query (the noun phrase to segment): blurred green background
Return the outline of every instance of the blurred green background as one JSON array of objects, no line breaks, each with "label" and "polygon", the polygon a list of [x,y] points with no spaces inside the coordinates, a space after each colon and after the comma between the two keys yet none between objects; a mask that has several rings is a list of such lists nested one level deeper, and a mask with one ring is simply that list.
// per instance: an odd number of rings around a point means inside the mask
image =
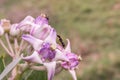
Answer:
[{"label": "blurred green background", "polygon": [[[26,16],[29,15],[36,17],[40,15],[40,13],[46,13],[49,17],[50,21],[50,25],[54,27],[57,31],[59,35],[63,37],[65,44],[66,42],[65,38],[69,38],[71,42],[73,52],[74,52],[79,55],[82,55],[83,60],[81,62],[78,69],[76,71],[78,80],[120,80],[120,0],[0,0],[0,19],[5,18],[10,19],[12,23],[19,22]],[[72,80],[72,78],[68,72],[66,71],[62,71],[61,73],[56,75],[54,79],[55,80]],[[36,75],[34,72],[30,77],[29,80],[40,80],[39,77],[41,77],[38,71]],[[0,49],[1,54],[3,50],[0,47]],[[31,76],[34,75],[33,78]]]}]

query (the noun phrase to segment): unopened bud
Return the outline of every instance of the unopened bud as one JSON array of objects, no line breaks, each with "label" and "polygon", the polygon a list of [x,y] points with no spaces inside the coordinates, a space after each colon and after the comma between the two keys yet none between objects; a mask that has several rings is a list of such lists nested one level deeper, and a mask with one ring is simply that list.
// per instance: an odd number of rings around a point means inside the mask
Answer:
[{"label": "unopened bud", "polygon": [[11,36],[15,36],[19,35],[20,31],[17,27],[18,25],[18,24],[13,24],[10,29],[10,32],[9,32]]},{"label": "unopened bud", "polygon": [[11,27],[10,21],[6,19],[1,19],[1,25],[4,29],[6,33],[7,32],[10,30],[10,25]]}]

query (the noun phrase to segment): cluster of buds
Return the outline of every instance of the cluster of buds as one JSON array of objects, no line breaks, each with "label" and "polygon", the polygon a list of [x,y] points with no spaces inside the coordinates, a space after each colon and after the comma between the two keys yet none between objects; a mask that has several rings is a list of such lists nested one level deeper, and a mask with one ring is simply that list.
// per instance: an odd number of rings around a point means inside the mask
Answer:
[{"label": "cluster of buds", "polygon": [[[1,45],[3,46],[6,51],[13,59],[13,60],[19,57],[25,62],[21,63],[17,64],[19,65],[16,65],[22,68],[21,73],[24,68],[29,67],[30,69],[37,70],[47,70],[47,72],[48,80],[53,80],[54,74],[58,72],[62,69],[68,70],[72,76],[73,78],[73,80],[77,80],[75,70],[78,66],[79,62],[81,59],[81,57],[76,55],[76,54],[71,52],[71,48],[69,39],[65,39],[67,40],[67,45],[65,48],[59,44],[57,42],[57,34],[55,29],[49,25],[48,19],[45,14],[42,14],[36,18],[31,17],[33,16],[28,16],[23,20],[19,23],[16,23],[11,25],[9,20],[3,19],[5,20],[1,20],[0,27],[0,36],[1,36],[5,35],[8,43],[9,49],[3,44],[2,40],[0,40]],[[13,76],[12,74],[9,80],[14,80],[15,78],[15,77],[14,73],[18,71],[14,68],[12,72]],[[10,41],[11,38],[13,38],[14,42],[14,49]],[[21,41],[20,44],[19,46],[19,41]],[[36,64],[41,64],[39,65],[34,65]]]}]

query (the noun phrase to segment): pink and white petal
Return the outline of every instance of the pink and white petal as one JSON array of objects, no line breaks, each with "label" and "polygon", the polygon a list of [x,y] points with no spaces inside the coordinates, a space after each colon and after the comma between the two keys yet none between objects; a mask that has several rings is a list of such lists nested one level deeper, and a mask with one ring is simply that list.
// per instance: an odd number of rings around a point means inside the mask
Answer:
[{"label": "pink and white petal", "polygon": [[57,48],[56,51],[55,49],[56,53],[54,60],[53,58],[53,61],[60,60],[69,61],[69,59],[65,56],[66,55],[59,50]]},{"label": "pink and white petal", "polygon": [[76,73],[74,69],[70,70],[69,71],[73,78],[73,80],[77,80]]},{"label": "pink and white petal", "polygon": [[23,21],[29,21],[33,22],[35,19],[31,16],[26,16]]},{"label": "pink and white petal", "polygon": [[28,62],[30,62],[42,64],[42,61],[37,51],[34,51],[32,55],[25,57],[24,58],[22,53],[21,57],[22,59]]},{"label": "pink and white petal", "polygon": [[54,28],[52,28],[49,35],[48,36],[45,40],[45,42],[49,42],[49,43],[57,45],[56,44],[56,40],[57,36],[56,32]]},{"label": "pink and white petal", "polygon": [[69,39],[65,39],[67,40],[67,45],[65,49],[66,52],[71,52],[70,42]]},{"label": "pink and white petal", "polygon": [[40,49],[43,42],[43,41],[32,36],[28,34],[26,35],[22,35],[22,39],[26,40],[27,41],[32,45],[35,50],[39,50]]},{"label": "pink and white petal", "polygon": [[51,28],[49,25],[43,24],[45,25],[34,27],[33,28],[30,33],[32,35],[35,37],[40,39],[43,40],[47,37],[50,32]]},{"label": "pink and white petal", "polygon": [[29,21],[26,21],[21,23],[16,27],[19,28],[21,31],[30,32],[31,29],[35,26],[34,23],[33,23]]},{"label": "pink and white petal", "polygon": [[[31,16],[27,16],[23,19],[25,20],[23,20],[19,23],[22,24],[26,22],[34,22],[35,19]],[[20,27],[20,26],[19,25],[19,27]]]},{"label": "pink and white petal", "polygon": [[47,69],[48,74],[47,72],[48,76],[47,74],[48,77],[48,80],[53,80],[53,78],[55,73],[56,63],[54,60],[54,62],[44,63],[44,65]]},{"label": "pink and white petal", "polygon": [[18,28],[23,31],[30,31],[31,27],[33,27],[34,24],[33,23],[35,19],[31,16],[27,16],[26,18],[25,16],[25,19],[21,21],[17,27]]},{"label": "pink and white petal", "polygon": [[10,33],[9,31],[10,35],[15,36],[19,35],[20,31],[20,29],[16,28],[18,26],[17,22],[16,24],[12,24],[10,29]]}]

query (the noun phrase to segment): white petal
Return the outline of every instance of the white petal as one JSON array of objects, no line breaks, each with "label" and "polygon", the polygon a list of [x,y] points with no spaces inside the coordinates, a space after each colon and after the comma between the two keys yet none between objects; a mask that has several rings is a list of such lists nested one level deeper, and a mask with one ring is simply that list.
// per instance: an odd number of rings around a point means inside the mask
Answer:
[{"label": "white petal", "polygon": [[41,46],[41,45],[43,42],[43,41],[32,36],[28,34],[29,35],[23,35],[22,38],[23,39],[27,41],[32,45],[35,50],[40,50]]},{"label": "white petal", "polygon": [[25,19],[21,21],[17,27],[18,28],[23,31],[25,31],[29,32],[34,25],[33,21],[34,23],[34,18],[30,16],[26,16],[28,17],[25,17]]},{"label": "white petal", "polygon": [[31,21],[31,22],[35,20],[32,16],[26,16],[23,21]]},{"label": "white petal", "polygon": [[45,40],[45,42],[49,42],[49,43],[57,45],[56,44],[56,40],[57,36],[56,31],[52,28],[49,35],[48,36]]},{"label": "white petal", "polygon": [[69,71],[73,78],[73,80],[77,80],[76,73],[74,69],[73,70],[69,70]]},{"label": "white petal", "polygon": [[54,61],[55,62],[44,63],[44,65],[47,69],[47,73],[48,71],[47,75],[48,73],[48,80],[53,80],[54,74],[55,74],[56,62]]},{"label": "white petal", "polygon": [[62,60],[69,61],[69,60],[65,55],[65,54],[60,51],[61,50],[56,49],[56,54],[54,60],[53,58],[54,61],[58,60]]},{"label": "white petal", "polygon": [[34,23],[33,23],[29,21],[26,21],[21,23],[16,27],[18,28],[22,31],[28,32],[35,26]]},{"label": "white petal", "polygon": [[45,25],[37,26],[33,27],[33,30],[32,28],[30,34],[37,38],[41,39],[42,40],[43,40],[47,37],[50,32],[51,28],[49,25],[43,24]]},{"label": "white petal", "polygon": [[19,35],[20,31],[18,28],[15,28],[19,25],[17,24],[12,24],[11,28],[10,29],[10,33],[9,31],[10,35],[15,36]]},{"label": "white petal", "polygon": [[71,52],[70,42],[68,38],[67,41],[67,45],[65,49],[66,52]]},{"label": "white petal", "polygon": [[32,55],[25,57],[23,57],[23,53],[21,56],[23,60],[30,62],[42,64],[42,61],[38,53],[39,52],[34,51]]}]

